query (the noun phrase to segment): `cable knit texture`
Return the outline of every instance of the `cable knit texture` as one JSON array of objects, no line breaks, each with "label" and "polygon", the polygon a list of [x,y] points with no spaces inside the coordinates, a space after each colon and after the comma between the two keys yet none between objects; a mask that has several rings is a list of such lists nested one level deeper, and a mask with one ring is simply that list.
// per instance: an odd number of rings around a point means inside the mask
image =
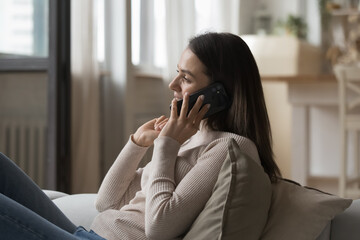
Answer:
[{"label": "cable knit texture", "polygon": [[181,146],[178,142],[168,137],[160,137],[155,140],[152,161],[143,168],[136,169],[139,163],[146,152],[147,148],[137,146],[130,139],[115,161],[106,176],[99,190],[96,206],[100,213],[95,219],[91,227],[96,233],[109,240],[121,239],[126,240],[157,239],[179,239],[184,235],[203,208],[210,197],[222,164],[228,153],[229,139],[235,139],[242,151],[260,164],[258,153],[254,143],[248,139],[232,133],[209,131],[200,131]]}]

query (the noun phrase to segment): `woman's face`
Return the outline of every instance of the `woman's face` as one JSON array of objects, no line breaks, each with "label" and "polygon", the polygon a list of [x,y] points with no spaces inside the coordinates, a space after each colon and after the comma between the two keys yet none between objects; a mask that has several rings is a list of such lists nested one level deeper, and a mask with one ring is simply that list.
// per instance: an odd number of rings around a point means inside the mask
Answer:
[{"label": "woman's face", "polygon": [[185,49],[180,58],[179,62],[177,66],[177,70],[178,74],[172,81],[169,85],[169,88],[174,91],[174,97],[178,100],[183,99],[184,94],[187,92],[191,94],[209,85],[211,80],[209,78],[205,73],[205,67],[195,54],[189,49],[189,48]]}]

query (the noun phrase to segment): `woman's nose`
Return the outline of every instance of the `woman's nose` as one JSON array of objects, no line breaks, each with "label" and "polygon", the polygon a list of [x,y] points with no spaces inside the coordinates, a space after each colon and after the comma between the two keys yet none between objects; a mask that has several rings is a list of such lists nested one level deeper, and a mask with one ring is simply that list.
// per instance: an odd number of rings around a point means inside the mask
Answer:
[{"label": "woman's nose", "polygon": [[176,77],[169,83],[169,87],[171,90],[179,92],[181,89],[179,84],[178,77]]}]

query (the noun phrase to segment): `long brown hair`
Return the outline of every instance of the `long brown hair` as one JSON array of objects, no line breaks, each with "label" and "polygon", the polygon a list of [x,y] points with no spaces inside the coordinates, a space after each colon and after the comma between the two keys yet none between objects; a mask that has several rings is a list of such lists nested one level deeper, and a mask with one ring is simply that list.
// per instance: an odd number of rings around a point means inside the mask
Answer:
[{"label": "long brown hair", "polygon": [[189,41],[189,48],[200,60],[206,66],[206,73],[212,81],[217,81],[222,82],[232,101],[230,108],[212,116],[207,119],[207,126],[212,129],[222,131],[231,132],[248,138],[254,142],[258,150],[262,166],[272,182],[275,182],[281,174],[279,169],[275,161],[272,146],[272,135],[263,92],[259,71],[253,55],[245,42],[238,36],[228,33],[206,33],[201,35],[196,36]]}]

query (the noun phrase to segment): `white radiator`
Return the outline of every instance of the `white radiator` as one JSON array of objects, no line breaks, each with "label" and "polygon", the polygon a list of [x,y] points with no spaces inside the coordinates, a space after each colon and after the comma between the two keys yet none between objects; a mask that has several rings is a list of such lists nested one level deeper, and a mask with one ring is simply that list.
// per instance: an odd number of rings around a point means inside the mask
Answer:
[{"label": "white radiator", "polygon": [[44,119],[28,118],[8,118],[0,117],[0,151],[11,159],[31,177],[40,187],[44,186],[46,166],[45,167],[46,145],[46,122]]}]

